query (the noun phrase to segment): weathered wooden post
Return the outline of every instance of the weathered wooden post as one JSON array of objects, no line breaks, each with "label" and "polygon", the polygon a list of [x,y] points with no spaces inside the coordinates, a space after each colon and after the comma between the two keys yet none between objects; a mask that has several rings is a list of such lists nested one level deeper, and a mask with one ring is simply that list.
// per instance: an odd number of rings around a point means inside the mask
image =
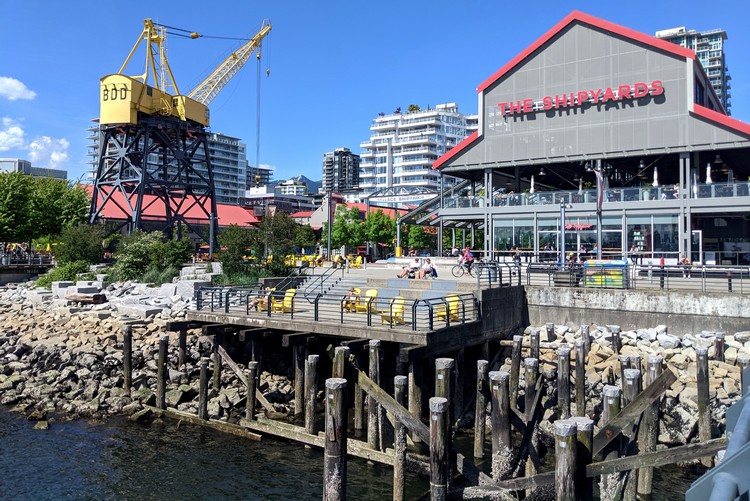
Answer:
[{"label": "weathered wooden post", "polygon": [[317,367],[319,360],[319,355],[312,354],[307,357],[305,365],[305,387],[304,391],[305,399],[305,429],[306,433],[314,435],[317,433],[316,421],[317,379]]},{"label": "weathered wooden post", "polygon": [[[642,382],[640,369],[632,369],[625,369],[624,400],[626,405],[633,401],[642,390]],[[624,491],[624,499],[629,500],[635,500],[636,498],[638,480],[637,479],[637,469],[631,469]],[[625,430],[629,440],[636,440],[632,428],[629,427]]]},{"label": "weathered wooden post", "polygon": [[519,378],[522,354],[522,347],[523,337],[519,335],[515,335],[514,334],[512,344],[510,383],[510,389],[509,389],[512,401],[515,402],[517,398],[519,382]]},{"label": "weathered wooden post", "polygon": [[464,407],[464,379],[466,379],[465,350],[462,348],[455,352],[452,387],[453,389],[453,398],[451,406],[453,410],[451,416],[454,421],[461,418]]},{"label": "weathered wooden post", "polygon": [[534,358],[538,360],[540,356],[540,328],[532,328],[530,334],[531,357],[529,358]]},{"label": "weathered wooden post", "polygon": [[183,326],[179,328],[178,341],[178,365],[179,369],[185,369],[185,361],[187,349],[187,327]]},{"label": "weathered wooden post", "polygon": [[157,381],[156,404],[157,408],[162,409],[166,409],[166,389],[167,369],[166,364],[169,336],[165,334],[160,336],[159,341],[159,346],[157,370]]},{"label": "weathered wooden post", "polygon": [[578,499],[575,480],[576,468],[577,436],[577,426],[575,421],[571,420],[559,420],[554,423],[555,433],[555,499],[558,501],[575,501]]},{"label": "weathered wooden post", "polygon": [[[704,347],[695,347],[697,371],[696,370],[697,388],[698,418],[698,433],[700,442],[705,442],[711,439],[711,418],[709,408],[709,379],[708,350]],[[709,466],[713,462],[709,459],[702,460],[704,465]]]},{"label": "weathered wooden post", "polygon": [[448,416],[447,421],[449,429],[452,427],[454,418],[453,407],[454,395],[453,374],[455,363],[453,359],[449,358],[437,358],[435,361],[435,396],[446,398],[449,403]]},{"label": "weathered wooden post", "polygon": [[576,416],[585,416],[585,369],[586,371],[585,360],[586,355],[585,350],[585,343],[581,338],[575,341],[576,357],[575,375],[576,379],[575,383],[576,401]]},{"label": "weathered wooden post", "polygon": [[570,356],[571,348],[567,346],[560,346],[557,351],[558,359],[558,373],[557,377],[558,403],[558,414],[561,419],[567,419],[570,415]]},{"label": "weathered wooden post", "polygon": [[[393,499],[396,501],[402,501],[405,496],[405,471],[407,440],[407,429],[401,421],[396,418],[394,433],[394,456],[393,479]],[[405,376],[394,376],[394,392],[395,400],[402,406],[406,408],[407,404],[408,378]]]},{"label": "weathered wooden post", "polygon": [[581,501],[593,501],[593,478],[586,476],[586,466],[592,463],[593,457],[593,436],[594,422],[590,418],[576,416],[570,419],[575,422],[577,427],[577,440],[576,463],[577,469],[575,477],[576,486],[576,490],[578,497]]},{"label": "weathered wooden post", "polygon": [[[368,413],[367,432],[368,444],[371,449],[376,450],[381,450],[381,437],[382,439],[381,428],[382,424],[380,420],[380,406],[373,396],[368,395]],[[380,387],[380,340],[369,340],[369,378]]]},{"label": "weathered wooden post", "polygon": [[219,353],[218,348],[220,345],[219,338],[219,334],[215,334],[213,337],[213,344],[211,356],[213,365],[212,388],[216,390],[220,388],[221,379],[222,363],[221,357]]},{"label": "weathered wooden post", "polygon": [[261,371],[262,365],[262,339],[254,336],[251,340],[251,360],[259,363],[258,371]]},{"label": "weathered wooden post", "polygon": [[[539,360],[533,357],[524,359],[525,369],[525,381],[526,385],[525,392],[525,419],[528,427],[533,425],[533,416],[535,411],[534,404],[536,397],[536,386],[539,375]],[[538,448],[538,433],[535,428],[531,433],[531,440],[529,446],[529,458],[526,462],[525,467],[526,476],[532,476],[536,474],[538,470],[539,461]]]},{"label": "weathered wooden post", "polygon": [[346,427],[347,425],[345,395],[347,380],[342,378],[330,378],[325,381],[326,394],[325,401],[325,413],[326,435],[324,453],[324,485],[323,500],[328,501],[344,501],[346,497],[347,465],[346,459],[347,445]]},{"label": "weathered wooden post", "polygon": [[[620,411],[622,388],[612,385],[605,385],[602,390],[603,398],[602,406],[603,410],[601,418],[602,425],[606,424],[616,416]],[[618,458],[621,442],[621,436],[611,441],[602,451],[602,456],[606,459]],[[614,474],[602,476],[603,489],[612,494],[618,479],[620,475]]]},{"label": "weathered wooden post", "polygon": [[293,363],[295,371],[294,376],[294,413],[295,417],[304,415],[305,380],[305,356],[306,346],[302,343],[297,343],[292,346],[293,356]]},{"label": "weathered wooden post", "polygon": [[625,377],[625,370],[630,369],[631,358],[627,355],[620,354],[618,357],[620,371],[619,372],[619,377],[620,385],[624,393]]},{"label": "weathered wooden post", "polygon": [[[658,399],[644,411],[639,433],[640,452],[652,452],[656,450],[659,432],[659,408],[661,399]],[[652,494],[653,478],[653,467],[644,467],[639,469],[638,474],[638,485],[637,494],[639,499],[650,499]],[[650,355],[647,359],[646,386],[651,385],[662,372],[663,361],[663,357],[658,355]]]},{"label": "weathered wooden post", "polygon": [[449,445],[446,439],[446,434],[448,419],[448,413],[449,403],[447,399],[442,397],[433,397],[429,399],[430,417],[430,497],[431,501],[443,501],[447,499],[448,478],[449,474]]},{"label": "weathered wooden post", "polygon": [[[365,394],[358,382],[354,386],[354,430],[358,433],[365,429],[364,404]],[[359,357],[357,357],[357,362],[359,367]]]},{"label": "weathered wooden post", "polygon": [[590,350],[591,341],[590,330],[590,326],[582,323],[581,328],[581,336],[584,342],[585,346],[585,352],[587,356]]},{"label": "weathered wooden post", "polygon": [[511,450],[512,446],[510,424],[509,373],[502,371],[493,371],[489,373],[491,396],[491,431],[492,453],[492,479],[499,480],[511,467]]},{"label": "weathered wooden post", "polygon": [[338,378],[345,379],[346,369],[346,364],[349,358],[350,350],[349,346],[337,346],[334,351],[334,356],[332,370],[332,376],[334,379]]},{"label": "weathered wooden post", "polygon": [[630,356],[630,368],[637,369],[642,371],[641,357],[639,354],[635,354]]},{"label": "weathered wooden post", "polygon": [[611,325],[610,328],[612,336],[612,343],[613,349],[616,354],[619,354],[621,349],[621,343],[620,334],[621,330],[619,325]]},{"label": "weathered wooden post", "polygon": [[545,324],[546,334],[547,338],[546,341],[549,342],[554,342],[556,338],[554,329],[555,325],[555,324],[550,322]]},{"label": "weathered wooden post", "polygon": [[488,370],[489,364],[487,360],[477,360],[477,373],[476,396],[474,431],[474,458],[484,458],[484,445],[486,434],[486,422],[487,386]]},{"label": "weathered wooden post", "polygon": [[131,392],[132,380],[132,326],[126,324],[123,328],[123,354],[124,388],[127,392]]},{"label": "weathered wooden post", "polygon": [[[408,399],[409,411],[414,417],[421,421],[422,417],[422,391],[421,386],[423,378],[423,363],[421,360],[409,361],[408,372],[408,377],[409,395]],[[412,434],[412,441],[416,444],[421,443],[421,439],[416,434]]]},{"label": "weathered wooden post", "polygon": [[246,419],[251,421],[255,419],[255,411],[256,395],[258,372],[258,368],[259,364],[257,362],[249,361],[246,373],[247,380],[246,383],[247,389],[246,412]]},{"label": "weathered wooden post", "polygon": [[724,362],[725,360],[724,352],[725,348],[725,332],[716,332],[714,339],[714,360]]},{"label": "weathered wooden post", "polygon": [[200,419],[208,420],[209,417],[207,408],[208,400],[208,364],[209,360],[208,357],[202,357],[200,361],[199,400],[198,415]]}]

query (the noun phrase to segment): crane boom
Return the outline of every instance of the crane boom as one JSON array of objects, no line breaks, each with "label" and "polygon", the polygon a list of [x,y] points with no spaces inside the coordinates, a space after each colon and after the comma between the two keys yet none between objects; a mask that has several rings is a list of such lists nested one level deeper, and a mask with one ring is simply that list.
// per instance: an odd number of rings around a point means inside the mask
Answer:
[{"label": "crane boom", "polygon": [[269,21],[265,20],[259,32],[225,59],[209,76],[186,96],[204,105],[209,105],[216,96],[231,79],[245,64],[255,49],[260,47],[261,42],[266,35],[270,32],[272,27]]}]

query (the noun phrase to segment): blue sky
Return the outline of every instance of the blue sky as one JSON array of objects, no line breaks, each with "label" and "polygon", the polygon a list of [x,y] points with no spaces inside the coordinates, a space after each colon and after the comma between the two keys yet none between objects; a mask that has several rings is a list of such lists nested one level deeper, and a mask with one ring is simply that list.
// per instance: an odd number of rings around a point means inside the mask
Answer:
[{"label": "blue sky", "polygon": [[[300,174],[320,180],[322,153],[343,146],[360,153],[359,143],[368,139],[370,122],[380,111],[388,113],[413,103],[424,107],[455,101],[463,113],[477,112],[476,86],[573,10],[578,10],[645,33],[680,26],[698,30],[724,28],[729,36],[725,49],[732,79],[732,115],[750,123],[750,4],[745,0],[720,1],[604,2],[407,1],[235,1],[76,1],[2,0],[0,22],[0,157],[30,158],[34,165],[67,169],[72,180],[86,172],[87,128],[98,113],[98,80],[105,75],[117,72],[141,31],[144,18],[211,36],[246,37],[255,33],[265,17],[274,25],[269,41],[265,42],[261,94],[260,163],[274,167],[276,180]],[[248,146],[248,159],[253,165],[256,153],[256,64],[253,58],[211,104],[212,130],[242,139]],[[214,39],[189,40],[172,37],[168,41],[169,60],[181,93],[187,93],[240,42]],[[129,66],[128,75],[142,72],[137,66]],[[265,77],[267,63],[272,73]]]}]

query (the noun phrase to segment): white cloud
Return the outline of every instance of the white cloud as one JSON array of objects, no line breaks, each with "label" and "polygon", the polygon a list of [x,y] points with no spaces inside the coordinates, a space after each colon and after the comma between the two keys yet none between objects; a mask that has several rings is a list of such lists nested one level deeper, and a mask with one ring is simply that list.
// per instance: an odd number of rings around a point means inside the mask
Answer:
[{"label": "white cloud", "polygon": [[27,88],[25,84],[14,78],[0,76],[0,97],[4,97],[11,101],[14,101],[19,99],[32,100],[37,96],[35,92]]},{"label": "white cloud", "polygon": [[3,117],[0,121],[0,152],[8,151],[13,149],[22,148],[24,145],[24,130],[18,122],[8,117]]},{"label": "white cloud", "polygon": [[70,144],[68,140],[63,138],[57,139],[46,136],[41,136],[36,138],[28,145],[29,153],[29,159],[34,166],[56,168],[66,163],[69,158],[68,149]]}]

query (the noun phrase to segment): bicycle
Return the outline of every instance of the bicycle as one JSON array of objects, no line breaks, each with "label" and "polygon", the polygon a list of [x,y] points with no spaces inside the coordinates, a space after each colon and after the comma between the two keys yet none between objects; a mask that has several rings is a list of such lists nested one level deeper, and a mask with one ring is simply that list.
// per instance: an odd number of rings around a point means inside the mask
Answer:
[{"label": "bicycle", "polygon": [[459,278],[466,274],[472,277],[475,277],[474,272],[474,265],[470,269],[465,262],[460,262],[452,267],[451,272],[454,277]]}]

